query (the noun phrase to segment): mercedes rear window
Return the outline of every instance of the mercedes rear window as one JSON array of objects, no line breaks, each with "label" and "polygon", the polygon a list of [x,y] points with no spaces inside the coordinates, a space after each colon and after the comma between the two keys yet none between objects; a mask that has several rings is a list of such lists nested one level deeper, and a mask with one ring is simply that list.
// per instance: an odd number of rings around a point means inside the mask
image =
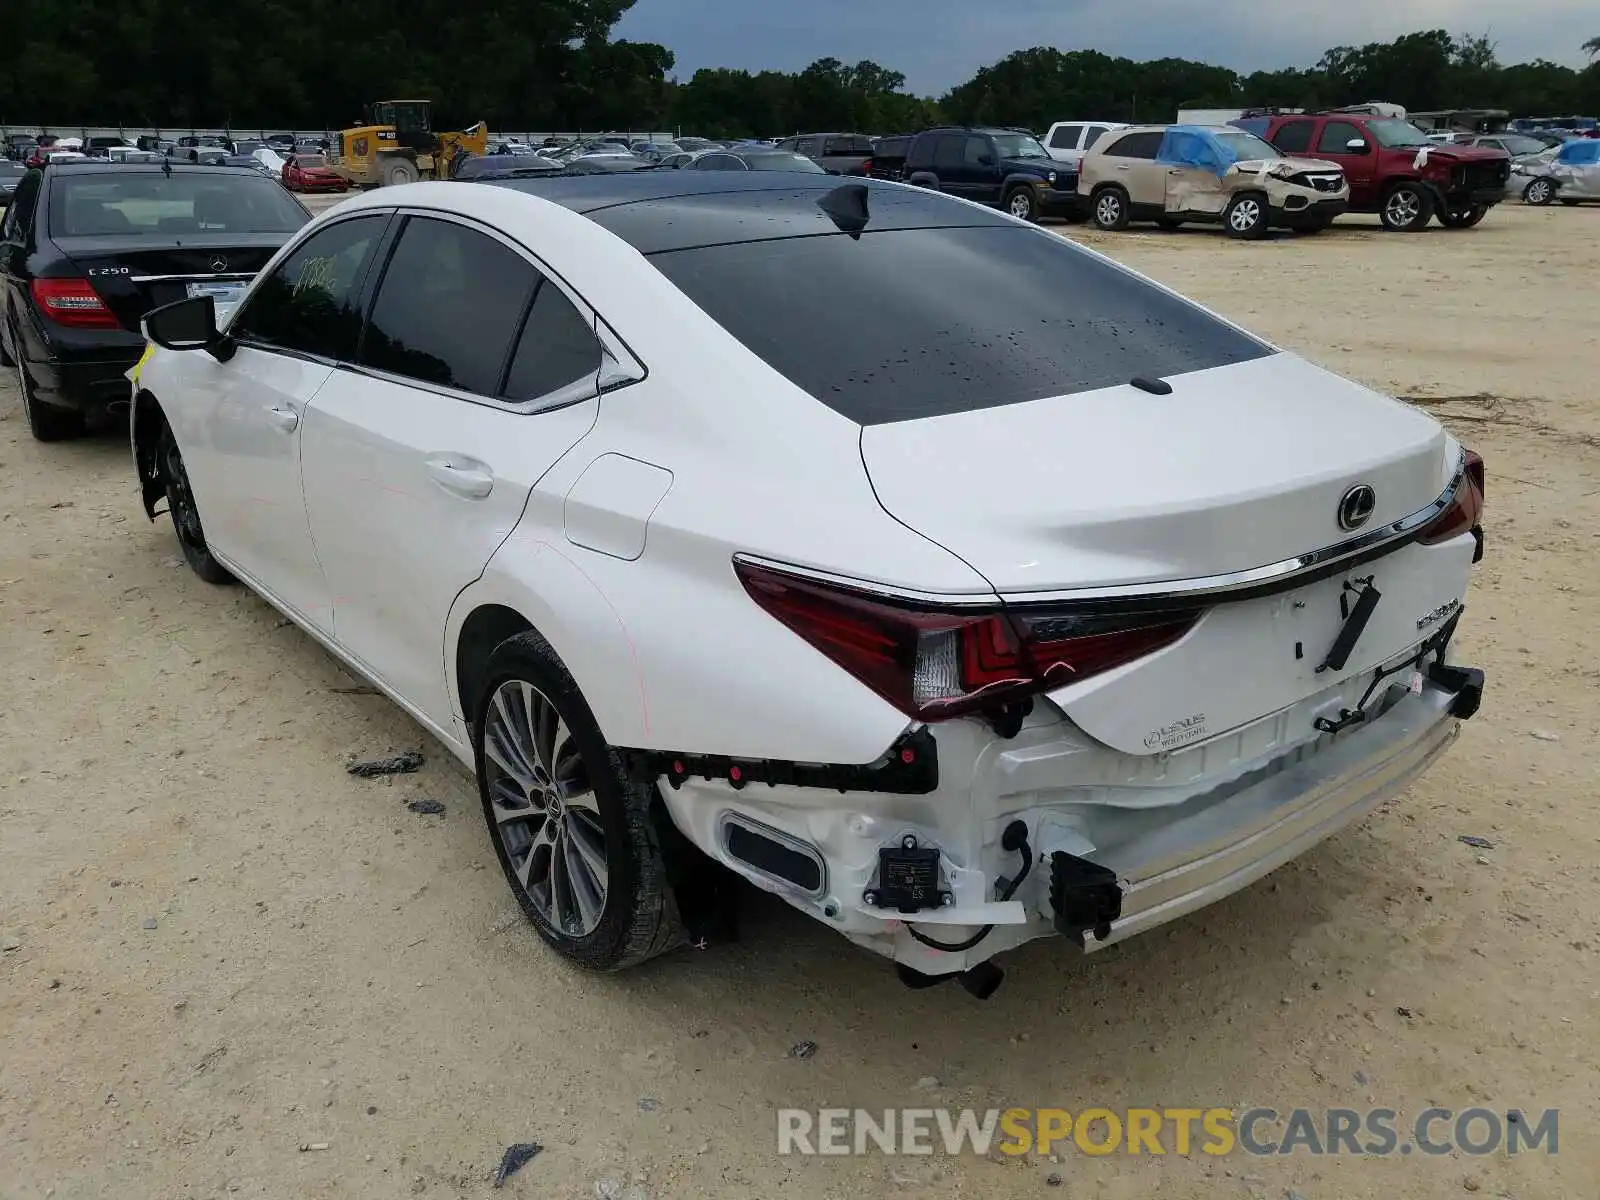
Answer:
[{"label": "mercedes rear window", "polygon": [[52,236],[142,236],[163,237],[184,234],[250,234],[295,232],[310,219],[308,215],[273,178],[259,173],[196,172],[180,167],[170,173],[119,169],[103,173],[59,175],[51,190],[48,230]]},{"label": "mercedes rear window", "polygon": [[843,235],[799,237],[660,252],[650,259],[688,297],[778,372],[844,417],[870,425],[983,409],[1125,384],[1136,376],[1166,377],[1265,357],[1272,348],[1183,300],[1052,234],[1008,225],[866,232],[857,241]]}]

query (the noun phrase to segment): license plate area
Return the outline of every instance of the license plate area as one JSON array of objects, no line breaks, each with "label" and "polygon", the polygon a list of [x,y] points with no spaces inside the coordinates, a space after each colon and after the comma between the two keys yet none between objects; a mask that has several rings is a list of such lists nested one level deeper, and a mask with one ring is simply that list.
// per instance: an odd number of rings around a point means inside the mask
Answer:
[{"label": "license plate area", "polygon": [[212,297],[218,307],[236,304],[241,300],[247,287],[246,283],[239,281],[190,281],[187,285],[187,297],[192,298],[207,295]]}]

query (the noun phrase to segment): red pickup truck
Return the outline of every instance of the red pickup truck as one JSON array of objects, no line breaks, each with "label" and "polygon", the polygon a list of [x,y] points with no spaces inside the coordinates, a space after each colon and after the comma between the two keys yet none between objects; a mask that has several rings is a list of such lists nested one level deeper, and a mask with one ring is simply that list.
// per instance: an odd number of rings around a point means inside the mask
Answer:
[{"label": "red pickup truck", "polygon": [[1266,139],[1285,154],[1307,156],[1337,162],[1344,170],[1350,189],[1349,212],[1378,213],[1386,229],[1411,232],[1423,229],[1435,215],[1446,228],[1469,228],[1480,222],[1490,207],[1505,197],[1511,157],[1502,150],[1431,142],[1420,129],[1403,119],[1362,114],[1334,112],[1314,114],[1286,114],[1237,120],[1234,124]]}]

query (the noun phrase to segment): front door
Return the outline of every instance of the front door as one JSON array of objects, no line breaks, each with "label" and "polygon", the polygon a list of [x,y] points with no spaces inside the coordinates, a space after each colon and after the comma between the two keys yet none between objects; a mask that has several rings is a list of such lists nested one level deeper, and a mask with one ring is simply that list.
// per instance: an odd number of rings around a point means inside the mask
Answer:
[{"label": "front door", "polygon": [[[1377,206],[1378,164],[1379,149],[1362,127],[1347,121],[1330,119],[1324,122],[1312,152],[1313,157],[1338,163],[1344,170],[1350,190],[1350,206],[1355,209],[1373,209]],[[1359,142],[1360,148],[1351,148]]]},{"label": "front door", "polygon": [[448,730],[451,718],[442,639],[451,603],[482,571],[519,521],[533,486],[592,426],[598,414],[597,382],[602,356],[592,320],[520,250],[492,231],[447,218],[407,216],[373,301],[356,368],[336,370],[307,412],[303,446],[304,487],[310,521],[334,597],[334,636],[342,647],[433,722]]},{"label": "front door", "polygon": [[[195,399],[167,411],[204,519],[207,542],[269,594],[324,632],[332,629],[331,595],[308,526],[300,476],[303,427],[308,404],[330,377],[335,362],[353,357],[360,321],[360,294],[390,218],[381,212],[336,222],[305,241],[253,290],[228,329],[239,347],[226,363],[202,352],[186,356],[184,395]],[[208,502],[210,497],[229,497],[227,504]]]}]

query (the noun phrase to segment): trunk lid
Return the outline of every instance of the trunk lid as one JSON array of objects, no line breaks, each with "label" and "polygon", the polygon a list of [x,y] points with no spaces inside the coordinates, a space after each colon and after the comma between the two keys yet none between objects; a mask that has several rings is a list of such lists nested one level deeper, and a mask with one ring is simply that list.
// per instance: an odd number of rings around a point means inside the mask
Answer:
[{"label": "trunk lid", "polygon": [[137,332],[141,318],[152,309],[188,297],[191,285],[201,288],[238,284],[241,291],[290,235],[191,234],[152,245],[148,235],[55,237],[54,243],[82,272],[125,328]]},{"label": "trunk lid", "polygon": [[1369,484],[1377,503],[1362,532],[1414,513],[1438,498],[1451,477],[1444,430],[1432,417],[1283,352],[1251,361],[1173,376],[1171,395],[1154,395],[1128,384],[1061,397],[862,428],[863,461],[882,504],[894,517],[965,559],[1002,594],[1164,583],[1252,569],[1332,545],[1354,535],[1339,526],[1339,502],[1352,485]]},{"label": "trunk lid", "polygon": [[[894,517],[970,562],[1008,600],[1027,604],[1050,592],[1122,588],[1160,592],[1162,584],[1251,570],[1320,550],[1416,513],[1438,499],[1454,475],[1453,444],[1432,417],[1284,353],[1170,378],[1172,394],[1160,396],[1128,385],[1053,399],[863,428],[863,460],[881,503]],[[1425,616],[1462,599],[1472,546],[1411,546],[1354,571],[1256,600],[1216,601],[1180,643],[1051,695],[1087,733],[1128,754],[1155,754],[1217,735],[1279,710],[1389,660],[1433,631]],[[1346,578],[1370,576],[1384,597],[1344,668],[1318,672],[1355,596],[1344,589]],[[1377,499],[1370,518],[1351,531],[1340,523],[1341,500],[1356,484],[1370,485]]]}]

